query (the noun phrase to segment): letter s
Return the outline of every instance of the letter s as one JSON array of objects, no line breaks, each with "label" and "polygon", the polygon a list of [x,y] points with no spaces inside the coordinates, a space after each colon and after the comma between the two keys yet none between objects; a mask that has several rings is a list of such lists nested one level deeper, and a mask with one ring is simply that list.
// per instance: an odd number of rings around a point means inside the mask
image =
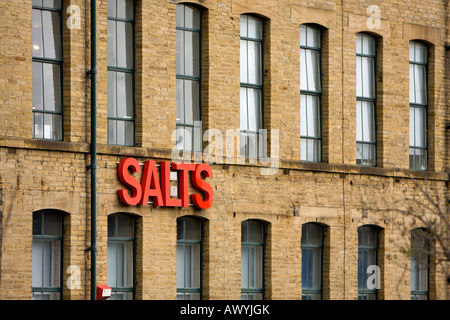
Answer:
[{"label": "letter s", "polygon": [[203,201],[201,195],[197,194],[191,195],[192,201],[195,207],[202,209],[208,209],[212,204],[214,196],[213,191],[211,185],[202,180],[202,173],[204,172],[206,177],[213,177],[212,169],[208,164],[203,163],[196,166],[196,170],[191,172],[191,181],[194,187],[200,191],[205,195]]},{"label": "letter s", "polygon": [[130,188],[132,192],[131,196],[129,195],[128,190],[124,189],[122,190],[118,190],[118,195],[121,202],[127,205],[133,206],[138,204],[140,199],[142,195],[142,191],[141,186],[138,180],[129,174],[128,169],[131,168],[133,173],[134,172],[140,173],[141,171],[139,164],[137,160],[133,158],[125,158],[119,163],[118,172],[118,176],[120,181],[125,185]]}]

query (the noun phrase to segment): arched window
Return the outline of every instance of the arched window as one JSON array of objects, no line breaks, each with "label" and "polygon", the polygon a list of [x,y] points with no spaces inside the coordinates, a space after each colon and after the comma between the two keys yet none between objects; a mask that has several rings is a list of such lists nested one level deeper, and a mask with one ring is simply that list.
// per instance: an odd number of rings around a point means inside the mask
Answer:
[{"label": "arched window", "polygon": [[411,300],[427,300],[429,296],[429,260],[430,242],[425,229],[417,228],[411,231]]},{"label": "arched window", "polygon": [[108,216],[108,229],[107,262],[107,284],[111,287],[112,291],[110,300],[130,300],[134,299],[135,291],[135,283],[134,279],[135,275],[135,218],[127,214],[117,213]]},{"label": "arched window", "polygon": [[241,300],[260,300],[264,298],[264,246],[265,242],[264,231],[264,223],[254,220],[244,220],[241,225]]},{"label": "arched window", "polygon": [[63,224],[63,215],[57,212],[44,210],[33,213],[33,230],[32,253],[32,299],[37,300],[58,300],[62,298],[62,246]]},{"label": "arched window", "polygon": [[356,89],[357,93],[356,126],[356,150],[357,165],[368,166],[375,166],[376,164],[376,108],[376,38],[366,33],[357,33],[356,38]]},{"label": "arched window", "polygon": [[201,47],[201,13],[200,9],[189,5],[181,4],[177,4],[176,9],[176,76],[177,106],[176,110],[177,144],[177,149],[189,151],[200,151],[202,146],[201,121]]},{"label": "arched window", "polygon": [[263,128],[263,48],[263,20],[254,16],[245,14],[240,16],[240,119],[240,155],[245,157],[256,158],[262,155],[264,151],[259,145],[259,136],[260,132]]},{"label": "arched window", "polygon": [[427,128],[427,119],[428,99],[427,95],[428,89],[427,85],[428,49],[424,43],[417,41],[411,41],[409,47],[409,67],[410,117],[409,122],[410,130],[409,147],[410,169],[415,170],[427,170],[428,165]]},{"label": "arched window", "polygon": [[302,300],[318,300],[322,299],[322,276],[323,264],[322,260],[323,256],[323,228],[319,224],[313,223],[307,223],[302,225],[302,237],[301,241],[302,255]]},{"label": "arched window", "polygon": [[377,285],[373,286],[372,282],[368,283],[369,277],[371,275],[369,267],[373,266],[377,266],[378,260],[378,240],[379,228],[375,226],[366,225],[358,227],[358,300],[377,300]]},{"label": "arched window", "polygon": [[135,141],[135,59],[134,28],[134,17],[135,13],[134,4],[134,0],[108,0],[108,21],[107,32],[108,36],[107,65],[107,101],[108,133],[108,144],[118,145],[135,146]]},{"label": "arched window", "polygon": [[300,88],[301,92],[300,115],[301,124],[300,125],[300,134],[301,160],[305,161],[322,162],[322,141],[321,118],[322,85],[321,72],[321,33],[320,29],[311,25],[300,25]]},{"label": "arched window", "polygon": [[33,94],[32,99],[33,109],[33,138],[38,139],[63,140],[63,109],[62,66],[63,62],[62,45],[62,0],[49,1],[33,0],[32,21],[32,56]]},{"label": "arched window", "polygon": [[201,300],[201,254],[202,232],[202,224],[200,220],[192,217],[182,217],[177,219],[177,300]]}]

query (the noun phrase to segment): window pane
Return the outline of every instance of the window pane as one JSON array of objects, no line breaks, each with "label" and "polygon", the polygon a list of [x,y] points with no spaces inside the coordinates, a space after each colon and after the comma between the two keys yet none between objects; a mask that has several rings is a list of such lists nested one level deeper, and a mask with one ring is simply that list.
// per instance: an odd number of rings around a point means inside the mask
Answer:
[{"label": "window pane", "polygon": [[415,99],[415,103],[424,104],[428,103],[427,102],[426,77],[426,67],[422,65],[414,65],[414,87]]},{"label": "window pane", "polygon": [[376,54],[375,47],[376,42],[374,37],[371,36],[367,34],[363,34],[363,48],[362,53],[366,55],[374,55]]},{"label": "window pane", "polygon": [[61,74],[60,65],[56,64],[51,64],[46,63],[42,64],[43,68],[44,96],[44,110],[48,111],[61,112]]},{"label": "window pane", "polygon": [[320,34],[320,30],[316,28],[309,26],[307,28],[307,46],[310,47],[320,48],[321,47]]},{"label": "window pane", "polygon": [[34,9],[32,11],[32,40],[33,44],[32,51],[32,55],[35,57],[43,57],[43,50],[42,29],[42,21],[41,12],[43,11]]},{"label": "window pane", "polygon": [[117,50],[117,46],[116,25],[116,21],[112,20],[108,20],[107,23],[107,65],[110,66],[117,66],[117,55],[116,57]]},{"label": "window pane", "polygon": [[198,32],[194,32],[184,31],[184,62],[185,64],[184,75],[195,76],[200,76],[200,61],[199,57],[200,51],[200,36]]},{"label": "window pane", "polygon": [[411,231],[411,291],[428,291],[428,271],[429,247],[427,238],[426,234],[423,230],[419,229],[415,229]]},{"label": "window pane", "polygon": [[42,67],[42,63],[37,62],[33,62],[33,110],[43,110],[43,88]]},{"label": "window pane", "polygon": [[184,34],[185,32],[181,30],[176,30],[176,73],[180,75],[184,75],[185,74],[184,59],[184,51],[185,53],[184,44]]},{"label": "window pane", "polygon": [[426,127],[426,112],[425,108],[414,108],[414,112],[415,130],[414,129],[415,142],[414,146],[419,147],[426,147],[426,141],[425,137]]},{"label": "window pane", "polygon": [[[184,80],[184,123],[187,124],[193,125],[195,120],[199,120],[199,85],[198,81]],[[196,117],[194,120],[194,115]]]},{"label": "window pane", "polygon": [[196,29],[200,29],[200,20],[201,22],[200,15],[200,10],[191,6],[185,5],[184,6],[184,23],[185,23],[184,27],[187,28]]},{"label": "window pane", "polygon": [[185,123],[184,108],[184,80],[180,79],[176,79],[176,97],[177,101],[176,108],[176,119],[177,123]]},{"label": "window pane", "polygon": [[370,98],[374,98],[375,96],[375,80],[374,59],[372,58],[363,57],[362,56],[361,61],[362,67],[361,65],[362,73],[361,79],[362,81],[362,97]]},{"label": "window pane", "polygon": [[43,6],[46,7],[57,9],[61,9],[61,4],[62,0],[43,0]]},{"label": "window pane", "polygon": [[244,40],[240,40],[240,82],[244,83],[248,83],[249,82],[248,77],[248,72],[247,55],[248,57],[247,49],[247,45],[248,41]]},{"label": "window pane", "polygon": [[302,225],[302,245],[322,245],[322,227],[319,225],[315,223],[307,223]]},{"label": "window pane", "polygon": [[46,58],[61,59],[61,45],[60,22],[60,16],[59,12],[46,11],[42,10],[42,24],[44,47],[44,57]]},{"label": "window pane", "polygon": [[117,138],[116,140],[117,131],[116,124],[116,120],[108,120],[108,144],[117,144]]},{"label": "window pane", "polygon": [[126,214],[114,214],[108,216],[108,237],[127,237],[134,238],[134,223],[135,219],[131,216]]},{"label": "window pane", "polygon": [[240,87],[240,129],[243,130],[247,130],[248,128],[247,109],[247,88]]},{"label": "window pane", "polygon": [[108,242],[107,267],[107,275],[108,277],[107,282],[110,287],[133,287],[133,241],[121,241],[109,240]]},{"label": "window pane", "polygon": [[248,18],[248,37],[251,38],[258,39],[262,40],[262,36],[263,32],[262,27],[263,27],[262,22],[262,20],[253,16],[249,15]]},{"label": "window pane", "polygon": [[247,88],[248,118],[248,130],[255,131],[255,132],[262,128],[261,119],[261,90],[255,89]]},{"label": "window pane", "polygon": [[33,129],[34,127],[33,136],[35,138],[42,139],[44,135],[43,130],[43,125],[44,127],[43,120],[43,114],[41,113],[34,113],[33,116]]},{"label": "window pane", "polygon": [[134,1],[132,0],[116,0],[117,2],[117,6],[116,17],[119,18],[131,20],[134,18],[134,10],[133,5]]},{"label": "window pane", "polygon": [[376,228],[371,226],[362,226],[358,228],[358,245],[361,246],[367,246],[376,247],[377,245],[377,240],[378,232]]},{"label": "window pane", "polygon": [[426,45],[420,42],[416,41],[411,41],[410,44],[410,60],[411,62],[422,63],[426,64],[427,60],[428,50]]},{"label": "window pane", "polygon": [[261,68],[262,64],[261,57],[261,43],[252,41],[247,41],[248,52],[248,83],[259,85],[263,84],[262,83]]},{"label": "window pane", "polygon": [[133,45],[132,28],[132,24],[119,21],[116,22],[117,32],[117,38],[116,42],[117,48],[117,67],[129,68],[129,69],[133,68]]},{"label": "window pane", "polygon": [[116,117],[132,119],[133,115],[133,91],[132,93],[133,83],[132,74],[128,73],[118,72],[116,73],[117,85],[117,113]]},{"label": "window pane", "polygon": [[374,104],[371,102],[361,102],[362,112],[362,119],[363,127],[362,131],[363,135],[363,141],[370,142],[375,142],[375,115]]},{"label": "window pane", "polygon": [[117,81],[116,72],[111,71],[107,71],[107,109],[108,117],[117,117],[117,107],[116,103],[117,91]]}]

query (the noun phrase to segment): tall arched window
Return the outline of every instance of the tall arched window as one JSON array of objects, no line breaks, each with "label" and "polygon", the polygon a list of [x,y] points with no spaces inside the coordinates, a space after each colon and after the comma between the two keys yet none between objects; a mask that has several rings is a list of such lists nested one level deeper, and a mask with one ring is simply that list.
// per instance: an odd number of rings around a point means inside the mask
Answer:
[{"label": "tall arched window", "polygon": [[135,232],[135,218],[127,214],[117,213],[108,216],[107,272],[107,284],[112,288],[112,294],[110,300],[129,300],[134,299],[135,293]]},{"label": "tall arched window", "polygon": [[134,18],[134,0],[108,0],[108,25],[107,29],[108,39],[107,62],[107,101],[108,133],[108,144],[117,145],[135,146],[135,84],[135,71]]},{"label": "tall arched window", "polygon": [[181,4],[177,4],[176,11],[176,75],[177,101],[176,116],[177,138],[177,149],[189,151],[200,151],[202,146],[201,122],[201,17],[201,13],[200,9],[189,5]]},{"label": "tall arched window", "polygon": [[411,231],[411,300],[427,300],[429,296],[429,256],[430,246],[429,235],[428,237],[425,229],[417,228]]},{"label": "tall arched window", "polygon": [[377,300],[377,285],[373,286],[373,282],[368,282],[370,274],[368,271],[370,271],[369,267],[373,266],[377,266],[378,260],[378,234],[379,228],[375,226],[366,225],[358,227],[358,300]]},{"label": "tall arched window", "polygon": [[63,60],[62,47],[62,0],[49,1],[33,0],[32,21],[32,57],[33,91],[32,101],[33,107],[33,138],[38,139],[63,140],[63,115],[62,64]]},{"label": "tall arched window", "polygon": [[321,33],[320,29],[311,25],[300,25],[300,74],[301,78],[300,83],[301,96],[300,109],[300,134],[301,160],[305,161],[322,162],[322,141],[321,118],[322,85],[321,74]]},{"label": "tall arched window", "polygon": [[319,224],[313,223],[307,223],[302,225],[302,237],[301,241],[302,255],[302,300],[318,300],[322,299],[322,275],[323,265],[322,261],[323,255],[323,228]]},{"label": "tall arched window", "polygon": [[376,38],[366,33],[357,33],[356,38],[356,84],[357,98],[356,121],[356,156],[358,165],[367,166],[376,166],[376,145],[377,147],[376,136]]},{"label": "tall arched window", "polygon": [[182,217],[177,219],[177,300],[201,300],[201,254],[202,232],[202,224],[200,220],[192,217]]},{"label": "tall arched window", "polygon": [[63,215],[57,212],[44,210],[33,213],[33,230],[32,253],[32,298],[35,300],[58,300],[62,298],[62,246],[63,224]]},{"label": "tall arched window", "polygon": [[409,147],[410,169],[415,170],[427,170],[428,165],[427,128],[427,119],[428,99],[427,94],[428,90],[427,83],[428,53],[428,48],[424,43],[417,41],[411,41],[409,47],[409,67],[410,117],[409,122],[410,130]]},{"label": "tall arched window", "polygon": [[240,129],[241,133],[240,138],[240,155],[252,158],[256,158],[262,155],[264,151],[259,144],[259,138],[260,132],[263,128],[263,44],[263,22],[261,19],[251,15],[241,15],[240,20],[240,123]]},{"label": "tall arched window", "polygon": [[263,223],[255,220],[244,220],[241,225],[241,300],[260,300],[264,298],[264,244],[265,240]]}]

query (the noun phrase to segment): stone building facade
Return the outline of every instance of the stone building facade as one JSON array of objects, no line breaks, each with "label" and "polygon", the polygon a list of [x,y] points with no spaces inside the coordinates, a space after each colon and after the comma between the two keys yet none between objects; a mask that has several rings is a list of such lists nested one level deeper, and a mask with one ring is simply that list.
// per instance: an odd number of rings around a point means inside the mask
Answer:
[{"label": "stone building facade", "polygon": [[[111,284],[109,272],[127,273],[109,265],[111,243],[132,239],[132,260],[120,265],[132,273],[123,296],[138,299],[174,299],[185,296],[228,300],[246,297],[295,300],[309,298],[353,300],[358,298],[409,299],[417,294],[432,299],[448,299],[444,272],[435,255],[427,255],[426,286],[414,292],[411,274],[412,258],[402,250],[412,246],[411,230],[425,227],[424,223],[390,209],[407,209],[410,199],[425,199],[417,186],[427,186],[433,196],[442,201],[448,189],[449,59],[449,16],[448,1],[207,0],[135,0],[130,17],[118,9],[123,1],[99,0],[97,4],[97,234],[96,284]],[[0,299],[26,299],[48,297],[79,300],[91,298],[91,197],[90,180],[91,62],[90,11],[89,1],[71,0],[56,1],[18,0],[1,2],[0,115]],[[201,151],[213,150],[214,159],[200,158],[212,168],[212,176],[201,178],[212,187],[214,199],[208,208],[145,205],[124,205],[117,192],[128,188],[118,177],[119,163],[128,157],[138,161],[176,162],[176,134],[180,97],[176,94],[182,82],[198,83],[199,100]],[[237,139],[242,131],[242,94],[259,90],[259,129],[267,129],[267,158],[240,157]],[[302,51],[310,58],[318,56],[320,89],[311,93],[320,100],[318,120],[319,136],[309,139],[302,134],[301,103],[303,94],[301,76]],[[129,116],[110,115],[110,100],[109,75],[116,77],[132,74]],[[200,224],[201,236],[191,243],[199,244],[198,263],[179,262],[182,246],[180,217],[194,217]],[[195,33],[201,41],[190,53],[198,58],[196,75],[180,74],[176,67],[180,62],[180,35],[185,41]],[[253,84],[242,81],[243,46],[256,43],[261,49],[257,64],[262,80]],[[425,110],[422,131],[425,152],[421,168],[411,167],[412,134],[421,120],[411,121],[416,109]],[[375,291],[365,290],[358,279],[363,260],[377,266],[379,278]],[[112,222],[116,213],[126,213],[135,226],[131,236],[114,238]],[[132,122],[132,143],[110,141],[112,122]],[[124,52],[132,57],[129,66],[112,65],[108,55],[113,43],[127,46]],[[303,239],[307,222],[321,227],[321,243],[308,249]],[[375,252],[358,242],[358,229],[370,225],[376,231]],[[178,22],[182,7],[195,8],[200,24],[191,28]],[[307,139],[319,141],[319,161],[304,161],[302,151]],[[60,235],[37,230],[51,214],[62,218]],[[423,44],[426,59],[417,63],[425,73],[416,76],[411,53],[416,43]],[[243,231],[260,222],[264,232],[260,241],[244,240]],[[301,25],[318,32],[320,43],[302,45]],[[243,20],[260,23],[261,37],[242,35]],[[373,96],[359,100],[360,77],[372,81]],[[370,54],[356,52],[363,33],[375,44]],[[357,144],[374,146],[369,166],[357,151]],[[57,238],[62,249],[46,257],[44,241]],[[305,260],[318,267],[305,253],[320,249],[319,269],[308,270]],[[319,288],[306,288],[307,277],[301,274],[319,272]],[[411,102],[411,92],[425,90],[426,103]],[[372,105],[372,114],[360,121],[359,105]],[[39,53],[39,46],[57,48],[56,39],[62,39],[59,52]],[[179,274],[189,267],[201,271],[198,276]],[[356,139],[365,130],[372,134],[372,141]],[[376,68],[357,72],[364,60]],[[187,278],[199,284],[183,287],[179,282]],[[363,253],[371,251],[376,260],[364,260]],[[411,86],[412,81],[423,81],[425,89]],[[52,107],[45,103],[47,96],[54,97]],[[136,172],[130,175],[141,181],[142,173]],[[52,79],[44,69],[53,66]],[[57,267],[43,266],[45,258]],[[195,159],[185,152],[185,163]],[[195,187],[189,184],[189,194],[196,194]],[[46,268],[52,280],[44,279]],[[244,285],[251,277],[256,283]]]}]

